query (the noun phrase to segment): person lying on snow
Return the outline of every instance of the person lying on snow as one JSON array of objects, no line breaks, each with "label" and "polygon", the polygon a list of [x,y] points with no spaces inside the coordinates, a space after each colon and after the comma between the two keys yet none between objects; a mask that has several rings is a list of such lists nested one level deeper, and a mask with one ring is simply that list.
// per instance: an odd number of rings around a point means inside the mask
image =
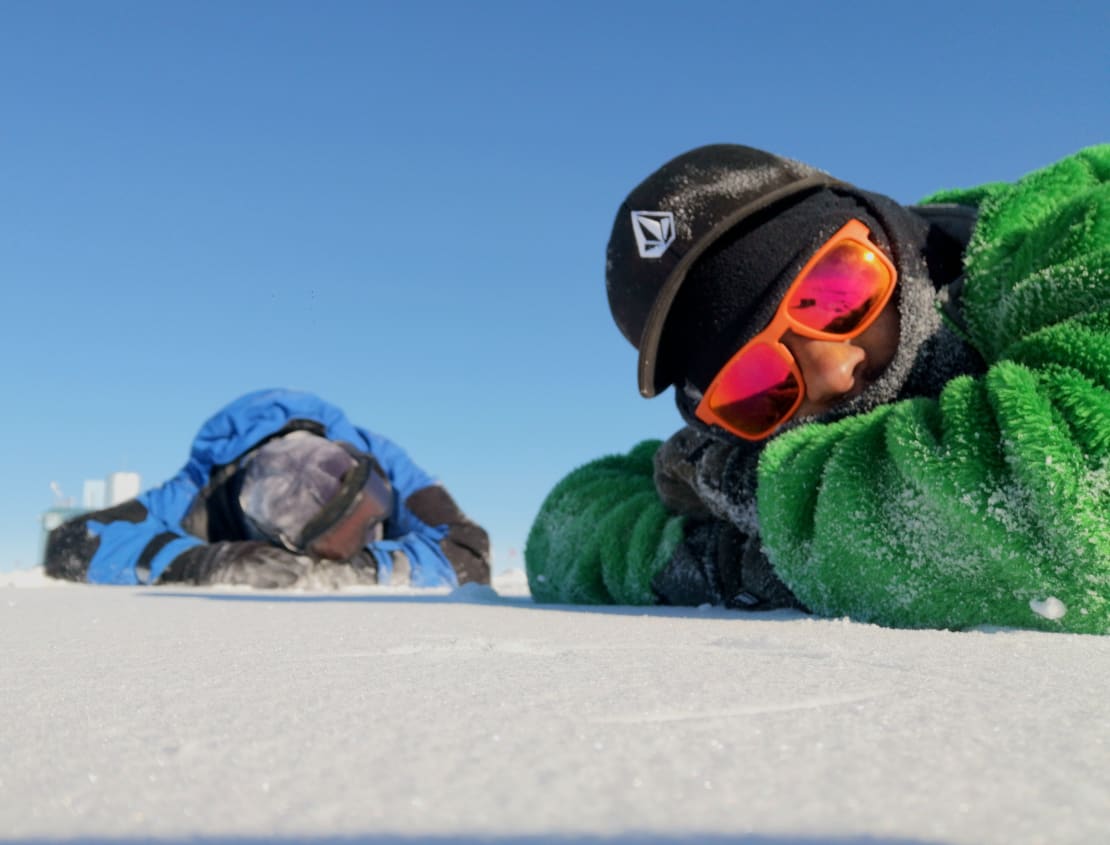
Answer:
[{"label": "person lying on snow", "polygon": [[75,517],[50,533],[45,552],[45,571],[53,577],[109,584],[224,583],[262,587],[325,586],[368,583],[438,586],[490,581],[490,558],[487,532],[464,515],[447,491],[388,439],[351,424],[340,409],[308,393],[268,389],[243,396],[216,413],[199,430],[186,466],[168,482],[114,507]]},{"label": "person lying on snow", "polygon": [[1110,144],[1091,147],[1016,181],[941,192],[912,207],[842,182],[807,165],[743,146],[715,145],[692,150],[667,163],[633,190],[617,214],[607,252],[607,289],[613,318],[638,351],[639,390],[649,398],[671,386],[686,426],[664,443],[644,442],[626,455],[602,458],[569,474],[546,497],[527,540],[526,563],[532,593],[539,602],[713,605],[752,609],[795,608],[890,626],[958,628],[992,625],[1099,633],[1110,631]]}]

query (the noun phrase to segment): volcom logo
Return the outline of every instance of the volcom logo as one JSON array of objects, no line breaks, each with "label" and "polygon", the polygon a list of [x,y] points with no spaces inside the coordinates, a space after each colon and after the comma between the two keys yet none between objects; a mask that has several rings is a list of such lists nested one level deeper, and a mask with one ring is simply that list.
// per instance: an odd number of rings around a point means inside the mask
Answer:
[{"label": "volcom logo", "polygon": [[663,255],[675,239],[675,229],[674,218],[672,212],[650,211],[631,211],[631,219],[640,258],[657,258]]}]

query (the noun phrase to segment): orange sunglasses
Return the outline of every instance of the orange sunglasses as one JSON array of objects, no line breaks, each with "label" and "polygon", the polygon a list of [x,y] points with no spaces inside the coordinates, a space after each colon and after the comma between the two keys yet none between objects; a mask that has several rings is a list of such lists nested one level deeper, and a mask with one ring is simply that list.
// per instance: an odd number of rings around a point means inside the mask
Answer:
[{"label": "orange sunglasses", "polygon": [[790,285],[771,322],[728,360],[712,381],[695,409],[695,416],[704,423],[717,426],[744,439],[754,441],[763,440],[794,415],[805,397],[805,387],[800,368],[781,338],[789,331],[813,340],[842,341],[857,337],[873,323],[889,300],[898,279],[893,262],[871,241],[869,228],[854,218],[830,237],[807,262]]}]

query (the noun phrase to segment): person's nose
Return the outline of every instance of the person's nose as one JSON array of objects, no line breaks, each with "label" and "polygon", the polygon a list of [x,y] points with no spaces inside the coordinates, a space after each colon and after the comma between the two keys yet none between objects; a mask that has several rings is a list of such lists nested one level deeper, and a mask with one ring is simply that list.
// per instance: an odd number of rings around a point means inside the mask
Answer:
[{"label": "person's nose", "polygon": [[805,383],[807,400],[819,404],[830,403],[852,392],[856,385],[857,371],[867,356],[863,349],[848,342],[840,341],[823,341],[794,336],[784,341],[797,361]]}]

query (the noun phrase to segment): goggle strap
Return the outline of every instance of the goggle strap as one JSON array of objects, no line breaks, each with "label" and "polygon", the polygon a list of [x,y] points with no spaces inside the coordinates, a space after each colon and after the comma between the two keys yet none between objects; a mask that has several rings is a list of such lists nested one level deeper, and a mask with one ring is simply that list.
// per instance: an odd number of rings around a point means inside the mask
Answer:
[{"label": "goggle strap", "polygon": [[[387,504],[392,498],[392,487],[374,457],[341,443],[357,463],[344,475],[339,492],[304,526],[297,546],[304,549],[344,519],[357,505],[358,496],[369,481],[375,485],[375,493],[385,498]],[[392,508],[384,505],[383,510],[390,511],[382,516],[382,520],[390,518]]]}]

